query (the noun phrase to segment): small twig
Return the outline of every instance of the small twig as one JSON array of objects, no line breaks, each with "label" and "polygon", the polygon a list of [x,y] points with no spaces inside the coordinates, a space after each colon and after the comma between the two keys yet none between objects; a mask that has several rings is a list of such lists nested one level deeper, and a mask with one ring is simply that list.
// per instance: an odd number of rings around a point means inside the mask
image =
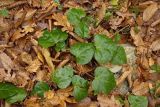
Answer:
[{"label": "small twig", "polygon": [[69,32],[70,35],[78,41],[81,42],[85,42],[85,40],[76,35],[72,32]]},{"label": "small twig", "polygon": [[70,59],[68,58],[66,59],[61,62],[60,63],[57,67],[58,68],[60,68],[64,66]]}]

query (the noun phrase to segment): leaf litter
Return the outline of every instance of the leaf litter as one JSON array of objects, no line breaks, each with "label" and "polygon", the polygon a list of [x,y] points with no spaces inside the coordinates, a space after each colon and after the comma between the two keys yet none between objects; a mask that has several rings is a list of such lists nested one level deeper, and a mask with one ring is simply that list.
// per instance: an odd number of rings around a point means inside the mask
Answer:
[{"label": "leaf litter", "polygon": [[160,104],[160,84],[159,80],[160,76],[159,72],[160,66],[160,4],[159,0],[0,0],[0,86],[0,105],[4,107],[84,107],[158,107]]}]

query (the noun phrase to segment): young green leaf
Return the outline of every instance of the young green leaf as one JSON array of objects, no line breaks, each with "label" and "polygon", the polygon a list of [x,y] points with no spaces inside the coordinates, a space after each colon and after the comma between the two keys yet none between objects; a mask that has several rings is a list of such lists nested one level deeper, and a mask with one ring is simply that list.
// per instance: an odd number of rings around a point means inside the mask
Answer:
[{"label": "young green leaf", "polygon": [[64,50],[66,46],[65,42],[58,42],[55,47],[56,52],[58,52]]},{"label": "young green leaf", "polygon": [[85,20],[81,18],[85,18],[86,16],[86,15],[85,11],[79,8],[71,8],[73,9],[69,9],[67,12],[67,17],[69,21],[75,28],[76,29],[74,29],[76,34],[81,37],[84,38],[90,37],[89,36],[89,29],[88,22]]},{"label": "young green leaf", "polygon": [[68,35],[66,32],[64,32],[57,28],[58,29],[54,29],[50,32],[47,30],[46,29],[43,33],[43,36],[38,39],[38,42],[42,47],[47,48],[53,46],[57,43],[59,42],[63,42],[67,39]]},{"label": "young green leaf", "polygon": [[128,100],[130,104],[130,107],[148,107],[148,102],[147,97],[143,96],[139,96],[129,95]]},{"label": "young green leaf", "polygon": [[160,72],[160,65],[156,64],[154,64],[151,66],[151,70],[153,70],[157,72]]},{"label": "young green leaf", "polygon": [[118,40],[119,42],[119,37],[115,38],[113,42],[113,40],[109,38],[104,35],[95,35],[94,40],[94,44],[96,48],[94,58],[95,56],[95,58],[97,62],[102,64],[105,63],[111,62],[113,64],[119,64],[117,65],[125,64],[127,61],[127,59],[125,51],[123,47],[117,45]]},{"label": "young green leaf", "polygon": [[116,82],[113,74],[108,68],[104,67],[97,67],[94,73],[95,77],[95,78],[92,83],[92,87],[94,91],[95,94],[102,93],[108,94],[109,93],[115,88],[116,84]]},{"label": "young green leaf", "polygon": [[115,53],[114,54],[114,55],[111,61],[112,64],[116,64],[119,65],[127,63],[127,59],[125,51],[123,47],[122,46],[118,46],[118,47]]},{"label": "young green leaf", "polygon": [[73,45],[72,45],[70,50],[71,52],[76,58],[77,63],[82,64],[86,64],[90,62],[94,54],[94,47],[92,43],[77,43]]},{"label": "young green leaf", "polygon": [[113,16],[113,13],[112,13],[108,11],[108,12],[105,13],[104,19],[107,21],[110,21],[108,20],[112,17],[110,16]]},{"label": "young green leaf", "polygon": [[9,83],[0,83],[0,99],[5,99],[8,103],[12,103],[19,102],[24,100],[27,94],[25,90],[21,88],[19,88]]},{"label": "young green leaf", "polygon": [[7,17],[9,15],[9,11],[6,9],[1,9],[0,12],[0,16]]},{"label": "young green leaf", "polygon": [[41,97],[44,97],[44,93],[48,91],[49,89],[50,91],[49,85],[47,83],[40,81],[42,82],[37,82],[32,91],[32,94],[36,94]]},{"label": "young green leaf", "polygon": [[51,76],[52,81],[56,83],[57,84],[59,88],[63,89],[68,87],[70,84],[72,80],[74,70],[72,70],[74,69],[68,66],[63,67],[65,68],[60,68],[53,72]]},{"label": "young green leaf", "polygon": [[108,38],[104,35],[95,35],[94,40],[94,44],[96,48],[95,53],[95,57],[94,55],[95,59],[99,62],[97,63],[107,63],[112,60],[113,55],[117,49],[116,43],[115,43],[109,38]]},{"label": "young green leaf", "polygon": [[82,21],[78,23],[75,25],[75,33],[79,36],[83,38],[85,38],[89,37],[89,28],[85,21]]},{"label": "young green leaf", "polygon": [[114,36],[114,41],[115,43],[119,43],[119,42],[121,39],[121,35],[118,33],[117,32]]},{"label": "young green leaf", "polygon": [[67,18],[72,25],[78,25],[76,24],[80,23],[80,21],[83,17],[87,16],[86,15],[85,11],[79,8],[71,8],[73,9],[69,9],[67,12]]},{"label": "young green leaf", "polygon": [[88,92],[88,81],[81,77],[77,75],[75,75],[72,80],[72,83],[74,87],[73,94],[73,95],[75,98],[75,99],[79,101],[85,98],[86,96],[87,98]]}]

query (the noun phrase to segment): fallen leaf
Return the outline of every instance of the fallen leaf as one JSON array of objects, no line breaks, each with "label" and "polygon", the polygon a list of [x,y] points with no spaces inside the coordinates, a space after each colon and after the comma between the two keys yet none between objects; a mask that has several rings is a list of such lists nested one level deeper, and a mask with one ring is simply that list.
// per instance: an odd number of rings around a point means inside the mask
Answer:
[{"label": "fallen leaf", "polygon": [[147,94],[149,90],[149,83],[147,82],[140,82],[135,84],[134,82],[132,92],[134,95],[141,95],[139,96]]},{"label": "fallen leaf", "polygon": [[5,69],[9,71],[14,68],[14,64],[10,57],[5,53],[3,52],[1,53],[0,54],[0,61]]},{"label": "fallen leaf", "polygon": [[156,39],[154,42],[153,41],[150,47],[150,48],[152,51],[156,51],[160,50],[160,39]]},{"label": "fallen leaf", "polygon": [[132,27],[130,32],[132,39],[133,37],[134,43],[136,46],[143,46],[144,44],[144,43],[141,36],[140,37],[141,32],[137,33],[135,32],[134,27]]},{"label": "fallen leaf", "polygon": [[109,97],[105,95],[98,95],[97,98],[98,102],[100,106],[101,107],[122,107],[121,103],[120,105],[120,102],[117,101],[114,96]]},{"label": "fallen leaf", "polygon": [[158,9],[158,4],[156,3],[154,3],[152,4],[145,9],[143,13],[143,19],[145,22],[151,19],[152,17]]}]

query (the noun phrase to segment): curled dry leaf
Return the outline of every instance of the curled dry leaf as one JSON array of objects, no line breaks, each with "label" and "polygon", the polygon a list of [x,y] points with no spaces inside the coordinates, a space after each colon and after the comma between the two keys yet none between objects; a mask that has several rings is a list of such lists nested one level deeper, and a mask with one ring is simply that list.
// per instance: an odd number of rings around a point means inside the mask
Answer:
[{"label": "curled dry leaf", "polygon": [[136,82],[138,83],[134,83],[133,86],[132,93],[135,95],[139,95],[139,96],[147,94],[149,90],[149,83],[147,82]]},{"label": "curled dry leaf", "polygon": [[97,99],[100,106],[101,107],[122,107],[122,106],[119,101],[116,100],[114,96],[109,97],[105,95],[98,95]]},{"label": "curled dry leaf", "polygon": [[156,3],[154,3],[152,4],[145,9],[143,13],[143,19],[145,22],[151,19],[152,17],[158,9],[158,4]]},{"label": "curled dry leaf", "polygon": [[107,8],[105,3],[102,3],[102,5],[98,12],[98,21],[100,22],[104,17],[106,12],[106,8]]},{"label": "curled dry leaf", "polygon": [[30,65],[26,67],[26,70],[31,73],[36,72],[38,72],[36,71],[40,68],[41,64],[39,60],[37,59],[34,60],[29,64]]},{"label": "curled dry leaf", "polygon": [[63,30],[72,31],[73,31],[73,28],[69,22],[68,23],[67,16],[64,15],[60,13],[54,13],[52,16],[53,19],[57,21],[53,23],[55,24],[53,25],[63,26],[64,27]]},{"label": "curled dry leaf", "polygon": [[152,43],[150,47],[150,48],[152,51],[156,51],[160,50],[160,38],[158,39],[153,42]]},{"label": "curled dry leaf", "polygon": [[143,46],[144,44],[143,39],[142,41],[141,33],[143,32],[136,33],[134,29],[134,27],[132,27],[130,32],[132,39],[133,37],[134,43],[136,46]]},{"label": "curled dry leaf", "polygon": [[54,71],[55,66],[53,64],[52,59],[50,55],[50,53],[48,49],[42,48],[41,50],[44,57],[49,67],[50,71]]},{"label": "curled dry leaf", "polygon": [[5,69],[9,71],[12,69],[13,69],[14,65],[13,61],[12,60],[6,53],[2,52],[0,54],[0,61]]},{"label": "curled dry leaf", "polygon": [[17,29],[13,34],[11,37],[11,41],[13,41],[14,43],[14,41],[19,39],[25,36],[25,34],[21,32],[23,31],[21,29]]}]

